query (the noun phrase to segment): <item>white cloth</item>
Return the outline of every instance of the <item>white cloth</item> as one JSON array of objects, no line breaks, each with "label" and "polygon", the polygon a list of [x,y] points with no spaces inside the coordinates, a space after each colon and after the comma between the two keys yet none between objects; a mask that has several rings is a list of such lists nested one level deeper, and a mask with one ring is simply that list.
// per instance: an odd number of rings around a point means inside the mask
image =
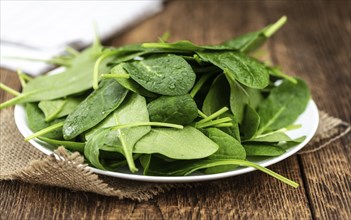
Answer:
[{"label": "white cloth", "polygon": [[101,39],[105,39],[113,34],[117,33],[142,19],[152,15],[158,12],[162,9],[162,0],[127,0],[123,1],[1,1],[1,51],[1,58],[0,65],[13,70],[20,69],[32,75],[38,75],[48,69],[49,65],[39,62],[35,62],[11,59],[5,57],[25,57],[37,59],[49,59],[53,56],[61,54],[67,46],[75,48],[81,48],[90,45],[94,38],[94,23],[98,28],[99,35]]}]

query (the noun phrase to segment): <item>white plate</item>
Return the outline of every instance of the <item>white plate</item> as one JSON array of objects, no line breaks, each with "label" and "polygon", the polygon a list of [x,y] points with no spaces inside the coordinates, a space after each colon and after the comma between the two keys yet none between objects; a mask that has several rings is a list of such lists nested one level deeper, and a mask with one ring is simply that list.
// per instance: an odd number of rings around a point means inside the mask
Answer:
[{"label": "white plate", "polygon": [[[297,138],[302,136],[306,136],[306,139],[298,145],[289,149],[286,153],[277,157],[255,161],[255,162],[264,167],[274,164],[285,159],[294,154],[306,145],[311,140],[317,129],[319,121],[319,116],[317,107],[314,101],[310,100],[306,109],[303,114],[302,113],[294,124],[302,124],[301,128],[287,132],[288,135],[292,138]],[[214,174],[202,174],[198,172],[188,176],[164,177],[166,176],[145,176],[141,174],[131,174],[126,170],[122,170],[119,172],[105,171],[91,167],[87,167],[96,173],[120,178],[140,181],[159,182],[191,182],[212,180],[234,176],[254,171],[256,169],[249,167],[241,167],[229,172]],[[33,132],[28,128],[25,110],[22,105],[15,105],[14,115],[16,124],[19,130],[24,137],[30,136]],[[54,147],[37,139],[33,139],[28,141],[39,150],[48,155],[53,153]]]}]

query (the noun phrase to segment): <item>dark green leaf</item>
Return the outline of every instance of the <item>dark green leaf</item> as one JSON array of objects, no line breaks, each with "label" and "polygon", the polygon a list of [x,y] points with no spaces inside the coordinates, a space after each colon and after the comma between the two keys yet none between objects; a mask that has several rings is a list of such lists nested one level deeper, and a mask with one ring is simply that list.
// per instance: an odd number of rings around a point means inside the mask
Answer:
[{"label": "dark green leaf", "polygon": [[[25,107],[26,109],[27,118],[28,126],[33,132],[36,132],[55,124],[56,124],[65,120],[63,119],[57,119],[50,122],[45,122],[45,117],[43,113],[39,108],[37,103],[27,103]],[[62,129],[58,129],[56,130],[51,132],[43,136],[45,137],[55,139],[63,139]]]},{"label": "dark green leaf", "polygon": [[[236,139],[222,131],[216,128],[208,128],[210,129],[206,129],[207,133],[207,136],[219,146],[219,149],[213,154],[208,157],[210,159],[240,159],[244,160],[246,158],[246,154],[245,150],[241,144]],[[222,166],[218,166],[210,168],[207,168],[204,172],[208,174],[213,173],[217,173],[229,171],[234,169],[238,166],[236,165],[226,165]]]},{"label": "dark green leaf", "polygon": [[183,95],[189,92],[193,86],[195,82],[196,77],[194,72],[191,67],[182,57],[171,54],[165,54],[163,55],[155,55],[143,60],[139,61],[135,61],[124,64],[124,67],[130,75],[132,79],[149,91],[163,95],[168,95],[172,96],[179,95]]},{"label": "dark green leaf", "polygon": [[194,121],[194,120],[198,115],[197,110],[197,106],[195,102],[189,94],[178,96],[162,96],[153,101],[148,104],[148,109],[150,117],[150,121],[161,122],[171,123],[185,125],[190,123]]},{"label": "dark green leaf", "polygon": [[96,125],[109,115],[113,111],[121,104],[125,97],[128,91],[119,84],[119,83],[112,79],[102,80],[102,81],[99,89],[93,92],[83,101],[79,105],[74,112],[68,115],[63,127],[63,134],[65,139],[69,140],[77,136],[83,132],[91,128]]},{"label": "dark green leaf", "polygon": [[197,53],[203,61],[209,62],[217,66],[223,70],[228,77],[232,80],[236,80],[245,85],[251,88],[264,89],[269,83],[269,73],[265,65],[254,59],[242,53],[238,52],[229,52],[199,52]]},{"label": "dark green leaf", "polygon": [[298,83],[296,84],[290,82],[285,79],[282,84],[278,86],[273,89],[267,99],[260,104],[258,108],[258,113],[261,119],[261,122],[258,134],[275,130],[286,127],[292,124],[305,109],[307,105],[310,98],[309,90],[305,82],[301,79],[297,79]]},{"label": "dark green leaf", "polygon": [[244,117],[243,122],[241,128],[241,132],[243,135],[243,139],[248,140],[255,136],[256,133],[259,127],[260,122],[260,118],[256,111],[248,105],[246,105],[246,108]]}]

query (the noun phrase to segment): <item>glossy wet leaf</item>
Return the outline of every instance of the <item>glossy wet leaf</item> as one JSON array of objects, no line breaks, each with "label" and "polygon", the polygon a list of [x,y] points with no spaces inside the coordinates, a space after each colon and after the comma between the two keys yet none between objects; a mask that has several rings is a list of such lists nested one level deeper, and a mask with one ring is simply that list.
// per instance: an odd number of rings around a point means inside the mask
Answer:
[{"label": "glossy wet leaf", "polygon": [[269,83],[269,73],[267,69],[264,64],[242,53],[238,52],[232,52],[227,51],[223,52],[197,52],[197,53],[203,61],[212,63],[214,65],[222,69],[231,80],[236,80],[248,87],[253,88],[262,89],[266,87]]},{"label": "glossy wet leaf", "polygon": [[[130,78],[126,79],[122,78],[115,78],[115,80],[119,82],[123,87],[131,91],[139,94],[140,95],[147,97],[156,97],[156,95],[150,92],[144,88],[132,79]],[[111,74],[128,74],[123,67],[124,65],[125,64],[121,64],[117,65],[111,69]]]},{"label": "glossy wet leaf", "polygon": [[164,95],[168,95],[172,96],[179,95],[183,95],[189,92],[193,86],[195,82],[195,74],[191,67],[182,57],[171,54],[164,54],[160,55],[154,55],[143,60],[130,62],[124,64],[124,67],[130,75],[132,79],[149,91],[159,94]]},{"label": "glossy wet leaf", "polygon": [[65,121],[63,129],[63,134],[65,139],[69,140],[77,136],[83,132],[91,128],[96,125],[109,115],[113,111],[121,104],[125,97],[128,91],[123,87],[119,83],[112,79],[102,80],[102,81],[99,89],[92,92],[86,99],[81,102],[74,112],[68,115]]}]

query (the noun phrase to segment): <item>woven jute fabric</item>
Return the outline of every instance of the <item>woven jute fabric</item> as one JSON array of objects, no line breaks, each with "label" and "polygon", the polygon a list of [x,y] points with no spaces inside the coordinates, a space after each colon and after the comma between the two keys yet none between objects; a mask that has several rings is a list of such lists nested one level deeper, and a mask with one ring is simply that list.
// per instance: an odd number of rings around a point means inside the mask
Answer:
[{"label": "woven jute fabric", "polygon": [[[0,180],[19,180],[35,184],[39,184],[62,187],[78,191],[84,191],[97,193],[102,195],[115,196],[121,199],[126,198],[137,200],[147,200],[158,194],[177,187],[196,187],[198,184],[166,183],[156,183],[141,182],[128,180],[100,175],[93,173],[84,163],[84,158],[78,153],[69,154],[63,147],[58,148],[55,152],[59,157],[52,155],[47,156],[28,143],[24,141],[14,122],[13,111],[10,109],[0,111]],[[320,122],[318,130],[314,138],[300,154],[312,153],[323,148],[350,131],[350,125],[337,118],[331,117],[324,112],[320,112]]]}]

